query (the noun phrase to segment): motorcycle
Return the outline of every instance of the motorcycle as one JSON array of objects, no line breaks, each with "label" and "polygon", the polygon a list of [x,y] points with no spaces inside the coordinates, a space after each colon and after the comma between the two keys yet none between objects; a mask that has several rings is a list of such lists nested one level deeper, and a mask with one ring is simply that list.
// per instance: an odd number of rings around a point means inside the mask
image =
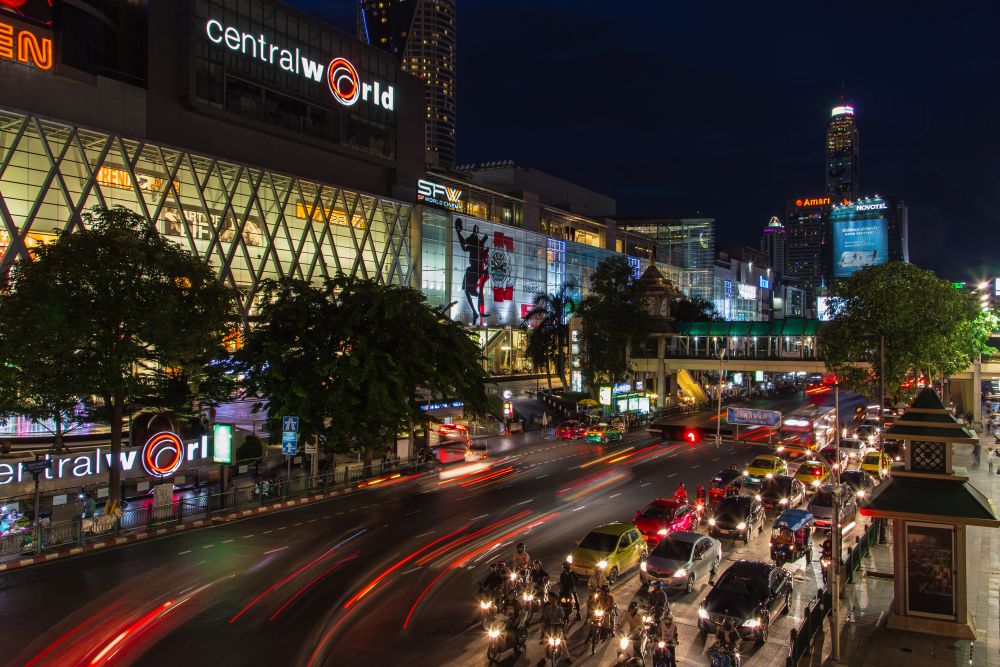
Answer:
[{"label": "motorcycle", "polygon": [[590,629],[588,639],[591,645],[591,654],[596,653],[596,646],[606,640],[611,634],[613,610],[609,611],[599,608],[595,608],[591,614],[589,619]]},{"label": "motorcycle", "polygon": [[710,662],[711,667],[740,667],[741,663],[741,658],[739,646],[727,647],[716,641],[709,650]]},{"label": "motorcycle", "polygon": [[672,642],[668,642],[661,640],[657,642],[652,655],[652,663],[653,667],[674,667],[675,663],[675,647]]},{"label": "motorcycle", "polygon": [[544,595],[538,595],[529,588],[521,592],[521,601],[524,611],[527,616],[526,624],[530,625],[532,619],[536,611],[540,612]]},{"label": "motorcycle", "polygon": [[565,640],[560,636],[549,636],[547,641],[545,661],[552,667],[556,667],[562,658],[565,650]]},{"label": "motorcycle", "polygon": [[507,629],[505,622],[499,622],[490,627],[487,631],[488,644],[487,649],[487,658],[489,666],[499,662],[499,656],[507,650],[512,648],[515,658],[524,653],[527,641],[527,625],[521,624],[512,632]]},{"label": "motorcycle", "polygon": [[823,582],[826,586],[828,579],[828,573],[831,562],[831,557],[827,554],[823,553],[825,554],[821,555],[820,562]]},{"label": "motorcycle", "polygon": [[630,637],[622,635],[619,639],[618,646],[617,665],[644,665],[647,646],[647,632],[642,632],[633,637]]},{"label": "motorcycle", "polygon": [[496,615],[496,605],[492,599],[481,599],[479,604],[480,616],[480,622],[483,629],[486,630],[492,625]]},{"label": "motorcycle", "polygon": [[[564,626],[568,626],[571,622],[571,618],[574,608],[574,601],[572,592],[560,594],[559,603],[563,614]],[[576,614],[579,618],[579,613]]]}]

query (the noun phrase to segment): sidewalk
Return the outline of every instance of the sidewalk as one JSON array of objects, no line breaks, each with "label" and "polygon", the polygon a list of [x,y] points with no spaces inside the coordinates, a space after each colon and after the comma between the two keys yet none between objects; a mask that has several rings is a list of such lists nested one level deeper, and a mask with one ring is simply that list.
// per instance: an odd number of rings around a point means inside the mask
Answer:
[{"label": "sidewalk", "polygon": [[[803,665],[843,665],[888,666],[903,664],[916,667],[938,667],[942,665],[1000,665],[1000,610],[997,605],[1000,588],[1000,530],[969,526],[967,530],[969,579],[969,605],[977,634],[977,641],[959,640],[889,629],[884,626],[893,600],[893,580],[882,575],[891,574],[893,567],[889,545],[875,545],[859,572],[854,585],[848,585],[846,596],[842,598],[840,631],[841,659],[838,664],[833,659],[829,633],[818,634],[813,655]],[[974,467],[970,447],[956,448],[954,464],[969,469],[971,483],[996,503],[1000,496],[1000,477],[996,473],[1000,457],[994,457],[993,472],[989,470],[985,441],[983,437],[981,467]]]}]

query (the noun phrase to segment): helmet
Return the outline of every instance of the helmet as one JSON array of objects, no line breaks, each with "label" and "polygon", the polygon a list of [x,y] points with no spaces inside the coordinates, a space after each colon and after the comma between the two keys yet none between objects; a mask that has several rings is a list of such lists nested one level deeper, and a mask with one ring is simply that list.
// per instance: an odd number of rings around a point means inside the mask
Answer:
[{"label": "helmet", "polygon": [[540,569],[542,565],[541,561],[537,559],[533,561],[532,566],[534,568]]},{"label": "helmet", "polygon": [[826,536],[828,537],[832,537],[832,531],[831,529],[827,529],[826,532]]},{"label": "helmet", "polygon": [[567,571],[571,570],[571,565],[572,564],[567,561],[562,563],[562,565],[563,569]]},{"label": "helmet", "polygon": [[664,585],[662,581],[657,580],[653,583],[653,587],[658,590],[662,589]]},{"label": "helmet", "polygon": [[629,605],[628,608],[629,611],[635,613],[638,609],[638,602],[633,600]]},{"label": "helmet", "polygon": [[610,592],[610,585],[605,583],[601,587],[601,592],[608,593]]},{"label": "helmet", "polygon": [[663,616],[664,620],[672,620],[672,614],[671,610],[668,608],[663,611]]},{"label": "helmet", "polygon": [[508,567],[507,566],[505,561],[502,560],[497,562],[496,567],[500,570],[504,570]]},{"label": "helmet", "polygon": [[525,549],[525,543],[521,542],[517,544],[516,549],[519,552],[523,552]]}]

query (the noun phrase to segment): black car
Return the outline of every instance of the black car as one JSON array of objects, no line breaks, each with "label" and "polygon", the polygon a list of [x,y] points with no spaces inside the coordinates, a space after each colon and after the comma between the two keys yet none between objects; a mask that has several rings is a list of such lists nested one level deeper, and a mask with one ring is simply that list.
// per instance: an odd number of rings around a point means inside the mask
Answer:
[{"label": "black car", "polygon": [[741,537],[748,544],[753,534],[762,532],[764,528],[765,512],[763,505],[755,496],[745,495],[726,497],[719,504],[712,518],[709,519],[709,533],[714,537],[726,536]]},{"label": "black car", "polygon": [[902,461],[904,451],[903,450],[903,444],[898,440],[888,439],[884,439],[882,444],[884,452],[892,457],[893,461],[897,462]]},{"label": "black car", "polygon": [[860,470],[849,470],[841,473],[840,479],[844,486],[844,489],[854,493],[857,498],[859,503],[870,496],[877,484],[868,472]]},{"label": "black car", "polygon": [[792,590],[792,578],[788,572],[772,563],[759,561],[741,560],[732,564],[717,581],[698,609],[698,627],[703,640],[708,633],[716,633],[726,619],[733,619],[741,637],[745,639],[754,638],[759,644],[766,641],[770,624],[779,613],[787,613],[790,609]]},{"label": "black car", "polygon": [[805,485],[793,476],[787,475],[780,475],[765,481],[758,494],[765,509],[774,509],[783,510],[797,507],[804,500],[806,493]]}]

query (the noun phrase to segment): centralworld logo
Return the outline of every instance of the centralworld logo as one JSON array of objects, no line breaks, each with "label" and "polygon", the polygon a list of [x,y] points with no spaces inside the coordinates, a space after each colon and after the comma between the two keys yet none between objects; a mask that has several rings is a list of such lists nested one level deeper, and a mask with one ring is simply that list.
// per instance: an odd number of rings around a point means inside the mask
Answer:
[{"label": "centralworld logo", "polygon": [[388,111],[394,111],[394,87],[378,80],[373,79],[371,83],[362,80],[356,67],[344,57],[335,57],[327,64],[313,59],[302,53],[300,48],[287,48],[271,42],[261,33],[255,34],[243,31],[233,26],[227,26],[215,19],[209,19],[205,24],[205,33],[210,42],[247,57],[320,84],[325,77],[330,93],[339,104],[350,107],[361,101]]},{"label": "centralworld logo", "polygon": [[141,458],[144,469],[151,476],[165,478],[174,474],[179,468],[183,461],[185,448],[184,443],[177,434],[170,432],[161,432],[151,436],[142,449]]}]

